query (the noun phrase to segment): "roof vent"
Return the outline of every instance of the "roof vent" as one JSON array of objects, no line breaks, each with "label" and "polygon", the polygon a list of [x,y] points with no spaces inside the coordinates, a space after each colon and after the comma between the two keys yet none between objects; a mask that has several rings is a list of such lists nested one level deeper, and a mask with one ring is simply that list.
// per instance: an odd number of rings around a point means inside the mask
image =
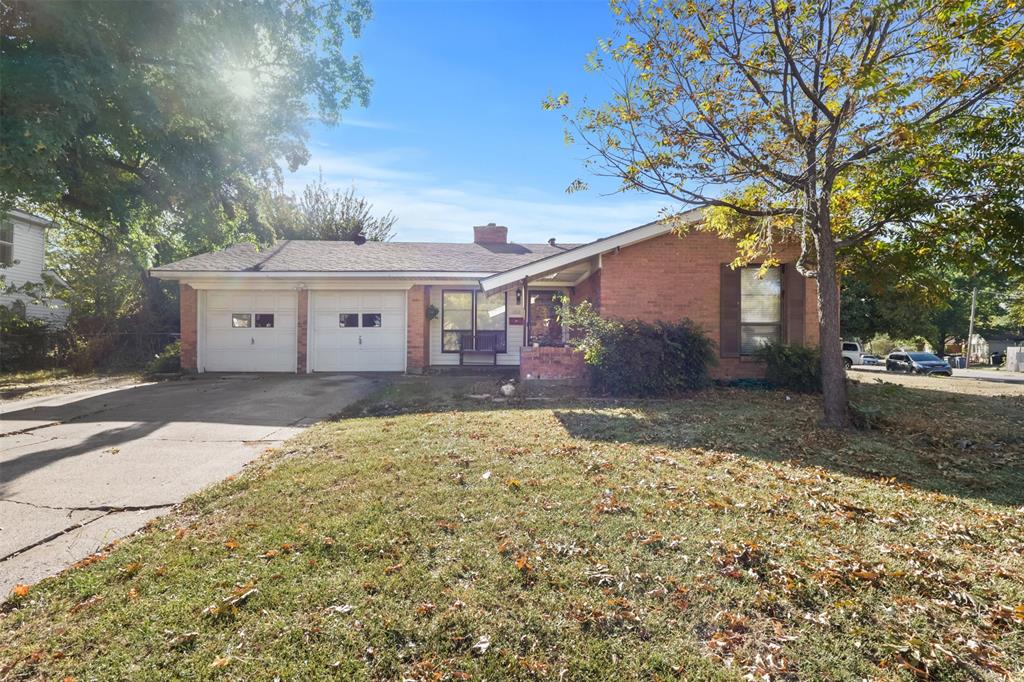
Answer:
[{"label": "roof vent", "polygon": [[548,244],[553,247],[554,246],[556,245],[556,239],[552,237],[548,240]]},{"label": "roof vent", "polygon": [[353,241],[356,245],[360,245],[365,244],[367,240],[365,236],[360,232],[353,236]]},{"label": "roof vent", "polygon": [[506,244],[508,228],[491,222],[486,225],[480,226],[474,226],[474,243],[479,244]]}]

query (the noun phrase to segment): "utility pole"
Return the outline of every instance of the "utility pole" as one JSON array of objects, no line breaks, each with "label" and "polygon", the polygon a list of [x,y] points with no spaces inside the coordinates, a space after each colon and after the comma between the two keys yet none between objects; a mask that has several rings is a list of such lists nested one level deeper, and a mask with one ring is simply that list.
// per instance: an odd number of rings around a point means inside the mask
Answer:
[{"label": "utility pole", "polygon": [[977,286],[972,291],[972,293],[969,328],[967,343],[966,366],[969,367],[971,356],[972,345],[974,332],[974,327],[977,296]]}]

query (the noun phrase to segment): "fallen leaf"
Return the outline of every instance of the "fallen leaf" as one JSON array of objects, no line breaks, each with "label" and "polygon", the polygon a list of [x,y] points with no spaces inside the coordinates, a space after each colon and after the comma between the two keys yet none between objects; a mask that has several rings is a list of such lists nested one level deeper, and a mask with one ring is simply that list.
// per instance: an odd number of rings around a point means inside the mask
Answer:
[{"label": "fallen leaf", "polygon": [[231,659],[230,655],[225,657],[218,657],[210,664],[209,668],[223,668],[227,666],[231,663]]},{"label": "fallen leaf", "polygon": [[279,550],[273,549],[267,551],[260,556],[263,558],[270,559],[274,558],[280,554]]},{"label": "fallen leaf", "polygon": [[351,613],[355,608],[348,604],[342,605],[333,605],[326,608],[325,610],[332,613],[336,613],[342,615],[346,615]]},{"label": "fallen leaf", "polygon": [[491,638],[487,635],[481,635],[471,648],[471,651],[476,655],[482,655],[488,650],[491,644]]},{"label": "fallen leaf", "polygon": [[69,612],[73,614],[90,607],[104,600],[106,596],[97,594],[79,602],[70,608]]},{"label": "fallen leaf", "polygon": [[26,597],[29,593],[30,589],[29,585],[19,583],[12,588],[11,593],[14,597],[22,598]]},{"label": "fallen leaf", "polygon": [[229,538],[223,543],[225,547],[229,550],[234,550],[239,547],[239,543],[233,538]]}]

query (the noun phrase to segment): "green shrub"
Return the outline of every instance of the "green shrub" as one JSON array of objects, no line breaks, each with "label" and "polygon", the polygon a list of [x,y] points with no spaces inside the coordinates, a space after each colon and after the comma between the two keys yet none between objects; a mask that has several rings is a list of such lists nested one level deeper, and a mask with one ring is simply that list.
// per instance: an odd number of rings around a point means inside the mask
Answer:
[{"label": "green shrub", "polygon": [[181,363],[180,359],[181,345],[180,340],[169,344],[145,366],[145,372],[148,375],[176,373],[181,371]]},{"label": "green shrub", "polygon": [[27,317],[22,306],[14,305],[9,307],[0,305],[0,368],[4,371],[18,371],[39,369],[54,364],[53,356],[57,342],[57,331],[53,329],[44,321]]},{"label": "green shrub", "polygon": [[709,382],[708,368],[715,362],[714,344],[695,323],[687,319],[672,323],[664,322],[649,323],[637,320],[622,321],[601,318],[588,302],[573,306],[563,299],[559,307],[559,317],[569,336],[569,343],[584,353],[592,389],[603,394],[640,397],[672,395],[706,386]]},{"label": "green shrub", "polygon": [[818,393],[822,390],[820,349],[799,345],[773,343],[762,347],[756,352],[757,357],[766,362],[766,379],[772,386],[805,393]]}]

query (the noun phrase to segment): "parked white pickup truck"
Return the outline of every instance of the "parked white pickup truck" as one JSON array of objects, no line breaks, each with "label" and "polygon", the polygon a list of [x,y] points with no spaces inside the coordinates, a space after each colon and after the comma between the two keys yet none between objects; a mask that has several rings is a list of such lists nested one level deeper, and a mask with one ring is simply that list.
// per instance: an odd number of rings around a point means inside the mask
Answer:
[{"label": "parked white pickup truck", "polygon": [[845,368],[849,368],[855,365],[859,365],[863,363],[861,356],[862,354],[862,347],[858,342],[843,341],[842,346],[843,363]]}]

